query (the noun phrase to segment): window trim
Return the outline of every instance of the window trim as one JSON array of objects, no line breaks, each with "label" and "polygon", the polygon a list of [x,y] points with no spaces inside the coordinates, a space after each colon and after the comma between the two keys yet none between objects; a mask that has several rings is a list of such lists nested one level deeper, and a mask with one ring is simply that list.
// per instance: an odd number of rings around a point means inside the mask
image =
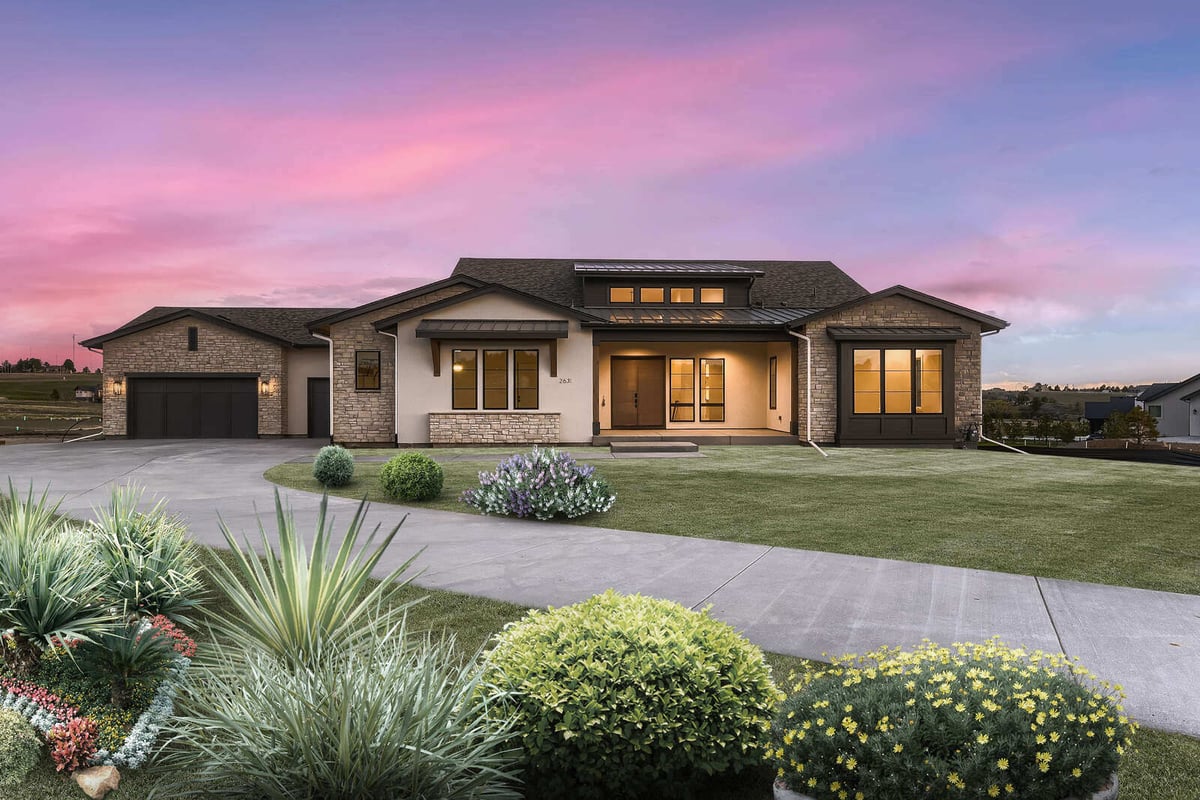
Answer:
[{"label": "window trim", "polygon": [[[610,305],[626,305],[633,304],[638,294],[634,286],[609,286],[607,291],[608,295],[608,301]],[[614,299],[614,292],[627,290],[630,294],[630,298],[626,301]]]},{"label": "window trim", "polygon": [[[705,287],[701,286],[698,291],[700,305],[725,305],[726,301],[726,291],[725,287]],[[720,300],[704,300],[705,292],[720,292]]]},{"label": "window trim", "polygon": [[[948,390],[953,384],[954,354],[953,345],[940,342],[878,342],[856,341],[847,344],[847,356],[843,362],[850,375],[845,385],[845,399],[850,415],[855,417],[928,418],[952,416],[952,397],[948,397]],[[878,395],[880,411],[859,412],[855,409],[856,385],[855,354],[860,351],[879,351],[879,367],[874,371],[879,379],[879,389],[873,391]],[[887,412],[886,364],[888,351],[905,351],[909,353],[909,412]],[[918,383],[922,371],[917,369],[916,354],[918,350],[936,350],[941,352],[941,364],[940,411],[917,411],[921,391]]]},{"label": "window trim", "polygon": [[[670,304],[683,305],[696,305],[696,287],[692,286],[675,286],[669,288],[668,296]],[[690,299],[686,300],[676,300],[674,295],[676,291],[683,292],[690,292]]]},{"label": "window trim", "polygon": [[[537,411],[540,407],[540,348],[513,348],[513,377],[512,406],[514,411]],[[532,406],[523,406],[519,404],[517,392],[521,390],[518,384],[518,372],[531,372],[535,375],[534,386],[532,390],[534,397],[534,402]],[[533,354],[534,362],[532,370],[520,370],[517,365],[517,352]]]},{"label": "window trim", "polygon": [[[725,358],[702,358],[698,359],[699,374],[697,383],[699,404],[698,421],[702,423],[726,423],[726,408],[728,377]],[[721,383],[722,403],[706,403],[703,398],[704,384],[704,363],[709,362],[721,362]],[[720,419],[704,419],[704,408],[720,408]]]},{"label": "window trim", "polygon": [[[482,370],[483,374],[482,389],[483,402],[481,406],[483,410],[509,410],[509,393],[508,389],[509,371],[509,349],[482,349]],[[489,405],[487,401],[489,389],[495,393],[497,387],[489,387],[488,382],[489,374],[495,374],[497,370],[489,370],[487,365],[488,354],[501,353],[504,358],[504,366],[500,373],[503,380],[503,386],[499,387],[503,398],[503,405],[495,406]]]},{"label": "window trim", "polygon": [[1146,412],[1153,418],[1157,420],[1162,418],[1162,404],[1146,404]]},{"label": "window trim", "polygon": [[187,326],[187,350],[190,352],[198,352],[198,326]]},{"label": "window trim", "polygon": [[[451,350],[451,410],[479,410],[479,381],[478,377],[479,367],[479,358],[478,349],[456,348]],[[465,369],[460,372],[455,372],[453,368],[457,354],[468,352],[473,353],[473,367],[471,374],[473,381],[472,388],[472,404],[468,406],[458,406],[456,393],[461,390],[455,384],[455,378],[461,374],[467,374]]]},{"label": "window trim", "polygon": [[[667,299],[667,293],[665,287],[661,286],[647,286],[645,287],[638,287],[637,292],[638,304],[651,305],[662,305],[666,303]],[[647,300],[644,295],[646,291],[657,291],[660,295],[660,299],[656,300]]]},{"label": "window trim", "polygon": [[774,355],[769,357],[768,366],[768,378],[769,410],[777,410],[778,406],[778,357]]},{"label": "window trim", "polygon": [[[355,350],[355,392],[382,392],[382,354],[380,350]],[[363,386],[361,383],[362,378],[361,371],[361,356],[369,354],[373,354],[376,362],[376,371],[375,386]]]},{"label": "window trim", "polygon": [[[669,357],[668,362],[668,422],[686,422],[695,423],[697,414],[696,407],[697,394],[696,369],[697,358],[693,356],[687,357]],[[691,387],[675,387],[674,382],[675,373],[674,368],[674,362],[690,362]],[[677,389],[681,391],[686,388],[691,392],[691,399],[689,403],[675,403],[674,394]],[[685,410],[689,413],[689,419],[679,419],[676,415],[677,410]]]}]

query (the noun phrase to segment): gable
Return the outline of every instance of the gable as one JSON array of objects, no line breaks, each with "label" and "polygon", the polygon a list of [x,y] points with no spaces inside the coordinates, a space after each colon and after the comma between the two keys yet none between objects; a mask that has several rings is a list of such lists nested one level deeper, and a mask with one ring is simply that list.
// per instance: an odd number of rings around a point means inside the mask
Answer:
[{"label": "gable", "polygon": [[1007,321],[901,286],[896,286],[852,301],[805,315],[792,324],[792,328],[808,327],[816,323],[855,325],[922,326],[959,326],[971,322],[969,328],[979,332],[998,331],[1008,326]]}]

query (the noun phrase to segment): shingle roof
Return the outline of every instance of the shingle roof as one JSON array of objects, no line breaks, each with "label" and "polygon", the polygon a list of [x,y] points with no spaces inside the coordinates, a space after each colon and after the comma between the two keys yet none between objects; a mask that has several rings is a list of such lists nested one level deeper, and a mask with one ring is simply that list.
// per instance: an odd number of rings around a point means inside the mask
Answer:
[{"label": "shingle roof", "polygon": [[1156,399],[1176,389],[1181,389],[1194,382],[1200,380],[1200,374],[1198,374],[1179,382],[1175,383],[1157,383],[1153,384],[1136,397],[1138,400],[1144,402]]},{"label": "shingle roof", "polygon": [[191,314],[230,324],[235,327],[295,346],[325,346],[325,342],[314,337],[308,332],[307,323],[311,320],[338,312],[342,309],[324,308],[215,307],[170,307],[156,306],[113,331],[81,342],[86,347],[101,346],[104,342],[141,330],[152,327],[156,324]]},{"label": "shingle roof", "polygon": [[640,325],[719,325],[778,326],[789,322],[810,311],[804,309],[749,308],[703,308],[687,307],[675,308],[653,307],[587,307],[583,309],[609,323]]},{"label": "shingle roof", "polygon": [[565,306],[578,306],[582,304],[581,278],[575,272],[575,264],[603,265],[660,264],[720,265],[762,271],[762,276],[755,279],[750,297],[752,305],[812,309],[837,305],[868,295],[867,291],[830,261],[704,261],[605,259],[532,259],[460,258],[452,274],[456,276],[466,275],[490,283],[502,284]]}]

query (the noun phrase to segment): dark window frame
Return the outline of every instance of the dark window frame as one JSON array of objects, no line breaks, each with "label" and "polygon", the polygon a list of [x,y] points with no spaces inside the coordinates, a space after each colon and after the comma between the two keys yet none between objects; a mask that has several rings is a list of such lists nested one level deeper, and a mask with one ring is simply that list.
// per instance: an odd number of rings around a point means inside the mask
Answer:
[{"label": "dark window frame", "polygon": [[[486,410],[508,410],[509,406],[508,380],[509,376],[509,349],[483,349],[482,354],[483,370],[482,393],[483,397],[482,408]],[[504,358],[504,367],[500,374],[504,384],[499,387],[489,386],[489,376],[496,374],[497,370],[488,368],[488,354],[502,354]],[[503,405],[488,405],[488,391],[495,393],[498,389],[503,398]]]},{"label": "dark window frame", "polygon": [[[697,359],[693,357],[671,357],[668,361],[669,401],[669,414],[668,418],[670,422],[696,422],[696,414],[697,384],[695,371]],[[691,386],[687,387],[675,387],[675,381],[676,373],[674,369],[675,362],[686,362],[690,363]],[[684,390],[689,389],[691,398],[689,403],[675,402],[675,392]],[[687,419],[680,418],[677,413],[686,411],[688,415]]]},{"label": "dark window frame", "polygon": [[[726,422],[727,379],[726,358],[698,358],[699,374],[697,384],[699,391],[699,422],[722,423]],[[721,386],[720,386],[722,401],[718,403],[705,402],[703,398],[705,376],[704,371],[705,362],[721,362]],[[705,408],[720,408],[720,419],[705,419]]]},{"label": "dark window frame", "polygon": [[[661,286],[646,286],[637,288],[637,300],[639,305],[664,305],[667,301],[667,291],[665,287]],[[643,295],[648,291],[658,291],[662,297],[658,300],[646,300]]]},{"label": "dark window frame", "polygon": [[187,350],[190,352],[194,352],[198,351],[198,326],[187,326]]},{"label": "dark window frame", "polygon": [[[540,402],[540,350],[536,348],[513,348],[513,410],[538,410]],[[532,353],[534,361],[532,369],[527,368],[523,369],[518,368],[517,353]],[[534,376],[534,386],[530,389],[522,389],[519,385],[519,376],[520,372],[532,372]],[[519,392],[533,392],[533,405],[522,405]]]},{"label": "dark window frame", "polygon": [[[451,350],[451,410],[479,410],[479,381],[478,377],[479,365],[479,354],[477,349],[470,349],[460,348]],[[457,396],[460,391],[464,392],[468,389],[457,385],[458,377],[468,375],[467,370],[456,371],[452,368],[456,362],[458,353],[472,353],[472,368],[469,374],[471,378],[471,405],[458,405]]]},{"label": "dark window frame", "polygon": [[[699,299],[699,304],[704,305],[726,305],[726,291],[725,287],[702,287],[698,289],[697,295]],[[720,292],[720,300],[704,300],[704,292]]]},{"label": "dark window frame", "polygon": [[769,410],[777,410],[778,404],[778,357],[773,355],[769,357],[768,369],[769,393]]},{"label": "dark window frame", "polygon": [[[610,305],[626,305],[633,304],[637,296],[637,289],[633,286],[608,286],[608,301]],[[626,291],[630,292],[630,297],[628,301],[615,300],[613,294],[618,291]]]},{"label": "dark window frame", "polygon": [[[380,350],[355,350],[355,391],[364,392],[382,392],[382,354]],[[362,360],[365,355],[373,355],[375,360],[375,386],[363,385]]]},{"label": "dark window frame", "polygon": [[[674,286],[669,288],[668,299],[670,304],[681,305],[696,305],[697,289],[693,286]],[[677,291],[691,293],[691,299],[687,300],[676,300],[673,294]]]},{"label": "dark window frame", "polygon": [[[947,390],[953,379],[953,349],[938,342],[904,344],[889,342],[874,343],[856,342],[849,350],[848,364],[850,369],[850,377],[848,389],[848,401],[851,415],[862,417],[884,416],[894,418],[947,416]],[[853,369],[855,354],[860,351],[878,351],[880,355],[878,369],[874,371],[879,377],[879,390],[880,411],[858,412],[854,404],[856,389],[855,379],[857,372]],[[909,412],[888,412],[886,401],[886,364],[888,351],[906,351],[909,355]],[[941,400],[939,411],[918,411],[918,402],[922,393],[919,383],[922,371],[917,368],[916,352],[920,350],[936,350],[941,352],[940,390]],[[949,381],[947,377],[948,368],[951,372]]]}]

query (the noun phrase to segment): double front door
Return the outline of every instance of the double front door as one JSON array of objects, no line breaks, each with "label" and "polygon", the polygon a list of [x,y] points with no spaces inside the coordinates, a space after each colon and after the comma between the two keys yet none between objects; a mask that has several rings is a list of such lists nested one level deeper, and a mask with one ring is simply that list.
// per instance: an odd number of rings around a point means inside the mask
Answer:
[{"label": "double front door", "polygon": [[612,386],[612,428],[659,428],[665,426],[665,358],[660,356],[648,357],[629,357],[613,356],[611,360]]}]

